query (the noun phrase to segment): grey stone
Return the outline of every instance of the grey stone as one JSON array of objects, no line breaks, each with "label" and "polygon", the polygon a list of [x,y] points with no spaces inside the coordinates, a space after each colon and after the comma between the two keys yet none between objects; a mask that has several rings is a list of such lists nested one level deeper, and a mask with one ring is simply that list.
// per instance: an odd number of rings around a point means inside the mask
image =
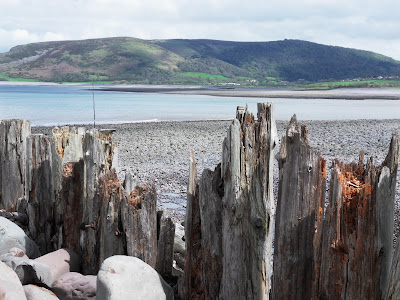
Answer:
[{"label": "grey stone", "polygon": [[0,217],[0,255],[8,253],[10,249],[15,247],[19,248],[26,253],[27,256],[33,258],[40,256],[40,252],[38,247],[35,242],[30,239],[20,227],[7,219],[3,217]]},{"label": "grey stone", "polygon": [[12,269],[2,262],[0,262],[0,299],[5,300],[27,300],[21,283],[17,275]]},{"label": "grey stone", "polygon": [[67,300],[96,300],[96,286],[97,276],[89,275],[85,276],[79,273],[74,272],[70,272],[62,275],[57,281],[53,283],[52,290],[60,299]]},{"label": "grey stone", "polygon": [[59,299],[53,292],[45,288],[36,286],[37,285],[26,285],[22,288],[24,289],[27,300],[55,300]]},{"label": "grey stone", "polygon": [[173,299],[173,290],[161,277],[156,271],[147,264],[137,258],[128,256],[112,256],[104,261],[98,274],[97,281],[97,300],[126,300],[144,299],[149,300]]}]

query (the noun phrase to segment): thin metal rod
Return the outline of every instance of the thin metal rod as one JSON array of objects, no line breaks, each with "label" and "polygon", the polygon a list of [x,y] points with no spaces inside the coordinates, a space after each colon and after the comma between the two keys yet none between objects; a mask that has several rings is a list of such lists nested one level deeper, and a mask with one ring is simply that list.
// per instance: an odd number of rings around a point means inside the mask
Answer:
[{"label": "thin metal rod", "polygon": [[95,127],[96,122],[95,124],[96,117],[95,110],[95,104],[94,89],[94,83],[92,80],[92,90],[93,102],[93,106],[94,122],[94,129]]}]

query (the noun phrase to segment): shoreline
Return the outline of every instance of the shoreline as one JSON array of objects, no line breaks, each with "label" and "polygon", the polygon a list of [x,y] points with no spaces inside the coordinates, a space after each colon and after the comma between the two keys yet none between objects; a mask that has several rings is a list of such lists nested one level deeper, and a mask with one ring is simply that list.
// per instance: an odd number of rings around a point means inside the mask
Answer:
[{"label": "shoreline", "polygon": [[152,86],[108,86],[103,87],[99,87],[95,90],[102,91],[110,91],[117,92],[173,94],[190,95],[196,95],[226,97],[261,98],[279,98],[302,99],[330,99],[353,100],[400,100],[400,89],[366,88],[345,88],[325,90],[316,90],[269,88],[223,87],[203,86],[204,87]]},{"label": "shoreline", "polygon": [[[229,119],[204,119],[182,120],[159,120],[161,119],[143,120],[126,122],[126,121],[117,122],[113,121],[107,122],[96,123],[96,128],[101,129],[112,129],[107,127],[113,127],[127,126],[139,124],[167,123],[192,123],[215,122],[217,123],[222,122],[229,122],[234,120],[231,118]],[[375,121],[384,122],[400,122],[400,118],[398,119],[389,118],[387,119],[347,119],[333,120],[329,119],[327,120],[323,119],[317,120],[300,120],[299,123],[327,122],[377,122]],[[40,128],[44,130],[49,133],[51,132],[45,128],[50,129],[56,127],[61,127],[65,126],[74,127],[78,127],[93,128],[93,123],[67,123],[63,124],[53,125],[44,124],[38,125],[34,124],[33,126],[31,123],[31,128],[35,128],[35,132]],[[289,123],[289,120],[283,119],[275,119],[276,122]]]},{"label": "shoreline", "polygon": [[[357,87],[339,88],[323,90],[319,89],[286,88],[282,87],[254,87],[222,86],[197,86],[191,85],[187,86],[179,85],[165,85],[121,84],[95,84],[95,91],[105,91],[135,93],[148,93],[194,95],[225,97],[263,98],[318,99],[366,100],[370,99],[375,100],[400,100],[400,88],[363,88]],[[0,81],[0,86],[5,85],[19,85],[42,86],[77,86],[84,87],[88,90],[92,89],[90,83],[65,83],[43,82],[24,82]]]}]

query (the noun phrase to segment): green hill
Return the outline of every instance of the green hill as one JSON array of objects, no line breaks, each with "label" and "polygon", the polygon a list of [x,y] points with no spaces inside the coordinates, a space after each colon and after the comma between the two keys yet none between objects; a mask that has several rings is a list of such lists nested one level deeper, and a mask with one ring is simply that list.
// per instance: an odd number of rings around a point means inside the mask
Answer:
[{"label": "green hill", "polygon": [[144,40],[126,37],[111,38],[38,43],[16,46],[8,52],[0,54],[0,73],[2,78],[21,78],[60,82],[103,81],[123,81],[136,83],[173,84],[203,84],[227,82],[255,82],[262,84],[275,80],[298,81],[296,80],[316,81],[333,79],[338,80],[350,78],[380,76],[400,76],[400,62],[385,56],[371,52],[332,46],[328,46],[299,40],[288,40],[269,42],[237,42],[210,40]]}]

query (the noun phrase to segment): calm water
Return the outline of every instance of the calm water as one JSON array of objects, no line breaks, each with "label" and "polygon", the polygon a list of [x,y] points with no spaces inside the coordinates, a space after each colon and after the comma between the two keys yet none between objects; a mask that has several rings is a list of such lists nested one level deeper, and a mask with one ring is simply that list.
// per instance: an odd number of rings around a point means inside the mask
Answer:
[{"label": "calm water", "polygon": [[[247,104],[252,112],[256,113],[256,102],[275,102],[275,119],[288,120],[295,113],[300,120],[361,119],[395,119],[400,117],[400,100],[360,100],[282,99],[248,98],[181,95],[173,95],[95,91],[96,113],[96,123],[120,123],[141,121],[227,119],[231,119],[235,117],[236,106]],[[17,118],[29,119],[33,125],[85,124],[93,122],[92,92],[90,86],[40,85],[14,85],[0,84],[0,119]]]}]

